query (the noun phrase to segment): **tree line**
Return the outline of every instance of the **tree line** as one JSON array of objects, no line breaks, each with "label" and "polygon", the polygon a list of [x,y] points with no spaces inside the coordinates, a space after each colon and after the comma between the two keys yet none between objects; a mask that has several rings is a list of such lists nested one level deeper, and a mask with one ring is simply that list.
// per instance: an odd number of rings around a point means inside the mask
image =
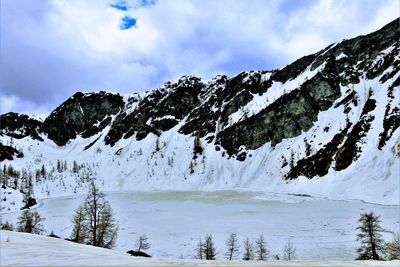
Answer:
[{"label": "tree line", "polygon": [[[243,241],[242,260],[247,261],[255,260],[262,261],[266,261],[270,255],[270,251],[268,250],[265,238],[262,232],[258,237],[253,243],[247,236]],[[214,243],[212,235],[208,234],[204,239],[204,241],[200,238],[196,246],[196,258],[202,260],[215,260],[217,253]],[[231,261],[238,258],[240,255],[240,247],[239,240],[236,233],[231,233],[226,241],[226,251],[224,255],[226,259]],[[272,256],[276,260],[291,260],[295,259],[295,253],[296,249],[290,241],[285,245],[283,252],[283,257],[281,258],[277,254]]]},{"label": "tree line", "polygon": [[[30,198],[35,198],[34,192],[40,191],[45,194],[50,195],[53,187],[58,188],[65,191],[70,189],[73,193],[77,193],[82,188],[87,186],[91,181],[96,180],[96,173],[94,170],[94,164],[83,163],[81,164],[74,160],[69,169],[66,160],[57,160],[56,163],[49,161],[47,165],[43,164],[38,169],[31,166],[18,170],[11,165],[13,164],[5,164],[0,167],[0,184],[2,189],[10,188],[22,192],[25,201]],[[3,195],[3,201],[7,201],[7,195]],[[67,178],[72,179],[73,183],[69,183]]]},{"label": "tree line", "polygon": [[[385,242],[381,233],[385,231],[381,226],[380,216],[375,215],[372,211],[368,213],[362,213],[358,221],[359,225],[357,228],[358,232],[356,240],[361,243],[357,250],[357,256],[356,260],[400,260],[400,233],[394,233],[391,242]],[[242,259],[246,261],[253,260],[266,260],[270,256],[270,252],[267,248],[266,242],[262,232],[253,244],[247,237],[243,240]],[[200,238],[196,248],[196,259],[215,260],[217,254],[211,233],[205,237],[204,242]],[[238,257],[240,253],[240,247],[238,238],[236,233],[231,233],[226,242],[227,250],[226,248],[225,259],[232,260]],[[282,259],[278,254],[273,255],[273,259],[278,260],[291,260],[296,259],[296,248],[289,239],[285,245],[283,250]]]}]

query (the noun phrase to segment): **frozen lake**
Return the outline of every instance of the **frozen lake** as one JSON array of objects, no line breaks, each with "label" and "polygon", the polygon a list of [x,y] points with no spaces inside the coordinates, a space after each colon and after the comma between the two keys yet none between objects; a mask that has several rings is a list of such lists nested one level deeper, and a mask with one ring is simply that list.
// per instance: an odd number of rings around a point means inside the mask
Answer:
[{"label": "frozen lake", "polygon": [[[213,235],[218,252],[217,259],[223,259],[226,250],[225,241],[230,232],[237,232],[241,244],[245,237],[255,240],[260,233],[264,233],[271,254],[281,254],[285,243],[290,239],[297,249],[296,253],[298,259],[351,260],[355,258],[357,223],[360,213],[372,211],[381,216],[382,225],[387,231],[384,235],[386,240],[391,239],[391,231],[400,231],[400,206],[387,206],[371,204],[356,200],[341,201],[293,195],[229,191],[205,192],[187,192],[163,191],[161,192],[107,192],[107,198],[112,206],[120,227],[119,235],[115,249],[125,251],[135,248],[135,239],[142,234],[146,233],[152,246],[149,251],[153,256],[161,258],[179,258],[192,259],[195,254],[194,248],[199,238],[209,233]],[[42,199],[37,210],[45,219],[44,226],[48,234],[52,231],[62,237],[69,237],[72,228],[71,219],[74,211],[82,201],[85,196],[73,196]],[[2,214],[3,220],[7,220],[15,224],[19,213]]]}]

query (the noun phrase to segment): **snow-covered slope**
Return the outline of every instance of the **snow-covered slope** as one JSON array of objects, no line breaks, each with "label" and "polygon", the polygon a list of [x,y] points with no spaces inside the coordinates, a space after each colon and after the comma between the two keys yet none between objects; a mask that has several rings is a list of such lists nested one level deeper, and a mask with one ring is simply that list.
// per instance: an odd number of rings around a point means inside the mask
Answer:
[{"label": "snow-covered slope", "polygon": [[[2,171],[2,180],[7,186],[39,198],[86,192],[86,186],[92,179],[107,190],[198,190],[239,189],[307,194],[338,199],[360,199],[376,203],[399,204],[399,182],[400,158],[399,127],[400,75],[399,20],[395,20],[376,32],[334,44],[315,54],[303,57],[280,70],[243,72],[234,77],[218,76],[208,82],[192,76],[184,76],[175,83],[169,82],[159,89],[139,94],[125,95],[104,92],[75,94],[49,115],[43,122],[19,114],[9,113],[0,116],[0,126]],[[7,171],[11,164],[15,172]]]},{"label": "snow-covered slope", "polygon": [[[123,253],[112,250],[74,243],[60,239],[24,233],[11,232],[2,230],[0,233],[1,243],[0,262],[2,266],[108,266],[232,266],[232,262],[226,261],[177,260],[147,259],[145,258],[135,258]],[[248,262],[244,261],[234,261],[234,266],[398,266],[399,261],[392,261],[388,262],[380,261],[359,261],[355,262],[343,261],[296,261],[271,261],[267,262],[253,261]]]}]

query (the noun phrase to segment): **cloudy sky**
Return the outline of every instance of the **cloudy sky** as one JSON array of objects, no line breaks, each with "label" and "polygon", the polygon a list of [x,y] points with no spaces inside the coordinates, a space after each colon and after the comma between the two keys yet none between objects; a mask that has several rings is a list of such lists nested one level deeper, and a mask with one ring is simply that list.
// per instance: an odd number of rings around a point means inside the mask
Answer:
[{"label": "cloudy sky", "polygon": [[277,69],[306,54],[316,52],[331,43],[371,32],[378,29],[399,16],[399,0],[217,0],[15,0],[1,0],[1,47],[0,114],[11,111],[38,115],[43,117],[76,91],[95,91],[104,90],[126,93],[143,91],[156,88],[169,80],[175,80],[184,74],[193,74],[208,79],[217,74],[233,75],[244,70],[259,69]]}]

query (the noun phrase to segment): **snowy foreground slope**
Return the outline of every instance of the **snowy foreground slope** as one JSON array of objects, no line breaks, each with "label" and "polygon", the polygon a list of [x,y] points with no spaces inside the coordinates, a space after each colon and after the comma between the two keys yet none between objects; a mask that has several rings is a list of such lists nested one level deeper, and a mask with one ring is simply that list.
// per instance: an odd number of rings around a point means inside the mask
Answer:
[{"label": "snowy foreground slope", "polygon": [[115,93],[77,93],[58,107],[43,121],[24,115],[12,113],[0,115],[0,156],[2,171],[6,167],[5,183],[8,190],[15,189],[14,193],[2,190],[3,212],[18,210],[21,206],[19,192],[39,199],[86,192],[87,184],[93,179],[105,191],[193,190],[241,190],[304,194],[335,199],[358,199],[375,203],[398,205],[400,197],[399,173],[400,167],[399,131],[400,75],[399,20],[395,20],[376,32],[333,44],[315,54],[306,56],[280,70],[243,72],[233,77],[221,75],[207,82],[192,76],[185,76],[173,83],[169,82],[158,89],[140,94],[122,95]]},{"label": "snowy foreground slope", "polygon": [[249,262],[241,261],[210,261],[188,260],[171,260],[136,258],[130,256],[126,254],[112,250],[104,249],[91,246],[78,244],[60,239],[23,233],[11,232],[2,230],[0,233],[1,242],[0,261],[1,266],[40,266],[44,265],[49,266],[399,266],[399,261],[382,262],[374,261],[314,261],[277,261],[261,262],[253,261]]}]

